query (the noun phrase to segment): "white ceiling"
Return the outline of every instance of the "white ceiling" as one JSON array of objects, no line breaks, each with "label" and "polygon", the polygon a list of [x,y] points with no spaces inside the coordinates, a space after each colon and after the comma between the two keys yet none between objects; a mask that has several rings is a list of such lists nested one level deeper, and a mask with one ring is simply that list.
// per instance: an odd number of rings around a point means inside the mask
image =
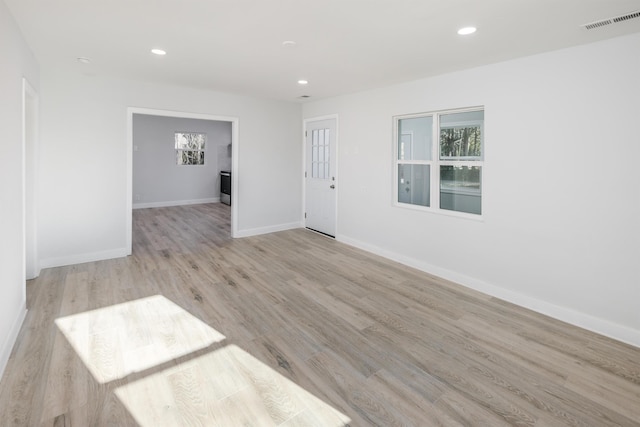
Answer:
[{"label": "white ceiling", "polygon": [[[78,73],[89,75],[108,75],[292,101],[309,94],[311,100],[353,92],[595,41],[640,31],[640,18],[588,31],[581,28],[583,24],[640,10],[640,0],[5,0],[42,67],[74,67]],[[477,26],[477,34],[463,37],[456,34],[457,29],[468,25]],[[149,53],[152,47],[159,47],[169,52],[163,58]],[[91,58],[91,64],[76,63],[77,56]],[[290,49],[281,44],[288,39],[298,44]],[[308,79],[309,85],[303,88],[296,83],[298,79]]]}]

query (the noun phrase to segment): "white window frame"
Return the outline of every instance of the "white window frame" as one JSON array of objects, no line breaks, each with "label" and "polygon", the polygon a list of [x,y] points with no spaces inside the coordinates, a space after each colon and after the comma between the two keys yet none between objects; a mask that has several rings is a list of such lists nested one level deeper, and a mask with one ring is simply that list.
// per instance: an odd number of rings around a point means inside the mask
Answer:
[{"label": "white window frame", "polygon": [[[481,156],[465,157],[455,157],[440,159],[440,132],[441,126],[440,119],[442,115],[479,111],[485,111],[484,105],[466,108],[443,110],[394,116],[393,121],[393,206],[403,208],[453,216],[478,220],[482,220],[485,212],[484,205],[485,200],[484,181],[484,169],[485,143],[484,120],[447,123],[444,128],[468,126],[476,124],[480,126],[482,142],[481,147]],[[480,186],[480,214],[469,213],[440,208],[441,193],[440,170],[440,166],[458,166],[481,167]],[[432,133],[431,160],[399,160],[399,124],[401,120],[422,117],[432,117]],[[430,172],[430,206],[425,206],[402,202],[398,201],[399,165],[428,165]]]}]

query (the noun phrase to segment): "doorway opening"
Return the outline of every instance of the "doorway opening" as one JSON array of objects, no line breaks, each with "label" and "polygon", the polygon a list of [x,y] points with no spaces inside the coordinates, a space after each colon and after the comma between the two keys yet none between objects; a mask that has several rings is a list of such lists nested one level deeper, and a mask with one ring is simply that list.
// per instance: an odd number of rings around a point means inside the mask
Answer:
[{"label": "doorway opening", "polygon": [[[132,254],[133,214],[134,207],[156,207],[214,202],[220,199],[199,196],[198,189],[184,187],[189,181],[187,176],[205,172],[216,174],[215,178],[211,177],[219,186],[221,169],[228,170],[232,176],[231,197],[234,201],[231,205],[230,231],[231,237],[237,236],[238,198],[237,174],[238,156],[238,136],[239,118],[233,117],[142,108],[128,107],[127,170],[127,243],[128,255]],[[173,187],[174,191],[183,190],[184,196],[175,204],[153,201],[151,194],[145,195],[140,191],[139,170],[136,170],[136,190],[134,194],[134,155],[152,157],[158,153],[145,152],[146,147],[134,140],[134,121],[140,118],[172,121],[168,125],[171,130],[167,135],[157,137],[166,145],[163,156],[169,156],[172,170],[178,174],[163,184],[152,186],[149,193],[153,193],[155,188]],[[209,132],[211,140],[207,141],[207,131],[185,128],[180,123],[188,123],[213,126]],[[218,160],[227,154],[231,155],[218,166]],[[218,132],[227,139],[214,138],[213,134]],[[152,138],[155,127],[151,126]],[[195,181],[191,181],[194,187],[198,185]],[[141,179],[153,179],[148,176]]]}]

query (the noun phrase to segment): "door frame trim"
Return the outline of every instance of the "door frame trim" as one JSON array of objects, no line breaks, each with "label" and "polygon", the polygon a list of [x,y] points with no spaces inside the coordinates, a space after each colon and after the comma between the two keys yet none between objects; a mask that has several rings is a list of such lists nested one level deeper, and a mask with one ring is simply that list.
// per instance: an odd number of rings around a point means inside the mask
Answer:
[{"label": "door frame trim", "polygon": [[231,206],[231,234],[232,238],[238,237],[238,211],[239,213],[238,180],[239,150],[239,118],[231,116],[222,116],[200,113],[195,113],[156,109],[135,107],[127,107],[126,174],[127,172],[126,183],[126,245],[127,255],[132,255],[132,231],[133,191],[132,187],[133,183],[133,114],[137,114],[159,116],[196,119],[229,122],[232,124],[232,133],[231,137],[232,149],[232,194],[231,196],[234,201]]},{"label": "door frame trim", "polygon": [[[38,211],[37,207],[38,195],[38,175],[39,137],[39,109],[40,101],[38,93],[26,78],[22,77],[22,142],[21,149],[22,175],[23,245],[23,263],[22,270],[26,280],[39,277],[41,268],[38,253]],[[31,109],[32,116],[27,108],[28,99],[32,102]],[[26,284],[23,290],[23,297],[26,302]]]},{"label": "door frame trim", "polygon": [[[308,123],[325,120],[335,120],[336,129],[335,136],[335,183],[339,184],[339,119],[338,113],[326,115],[313,117],[303,119],[302,140],[302,211],[302,222],[306,229],[306,220],[305,216],[306,208],[306,180],[305,176],[307,156],[306,143],[306,135]],[[336,189],[335,208],[335,237],[337,240],[338,232],[338,199],[340,186],[337,185]]]}]

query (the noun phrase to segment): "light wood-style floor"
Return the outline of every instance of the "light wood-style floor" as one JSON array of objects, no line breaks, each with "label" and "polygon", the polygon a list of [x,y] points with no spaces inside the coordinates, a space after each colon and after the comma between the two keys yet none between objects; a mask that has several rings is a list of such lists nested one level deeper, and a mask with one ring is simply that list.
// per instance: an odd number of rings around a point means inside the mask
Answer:
[{"label": "light wood-style floor", "polygon": [[625,426],[640,425],[640,349],[599,336],[353,248],[303,229],[233,240],[229,236],[229,208],[221,204],[134,210],[134,253],[131,257],[46,270],[27,286],[29,312],[0,385],[0,426],[275,426],[423,426],[438,425]]}]

